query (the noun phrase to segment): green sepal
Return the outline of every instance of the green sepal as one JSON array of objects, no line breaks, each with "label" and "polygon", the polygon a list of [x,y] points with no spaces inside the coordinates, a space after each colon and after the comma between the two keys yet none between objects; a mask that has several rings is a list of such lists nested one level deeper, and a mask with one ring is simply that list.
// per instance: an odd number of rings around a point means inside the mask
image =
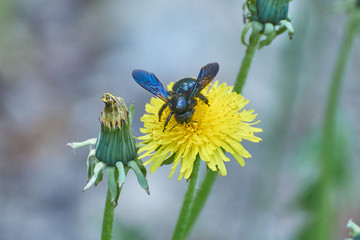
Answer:
[{"label": "green sepal", "polygon": [[273,40],[274,40],[277,35],[275,31],[272,32],[266,35],[266,39],[263,40],[259,42],[258,50],[259,49],[263,48],[262,47],[270,45]]},{"label": "green sepal", "polygon": [[91,172],[91,176],[95,175],[94,174],[94,170],[96,165],[100,162],[102,161],[100,161],[95,157],[93,161],[91,163],[91,169],[90,167]]},{"label": "green sepal", "polygon": [[247,0],[246,3],[247,8],[249,12],[248,18],[251,22],[253,19],[253,18],[257,16],[256,0]]},{"label": "green sepal", "polygon": [[258,34],[262,32],[264,28],[264,26],[261,22],[257,21],[252,21],[252,32],[251,36],[256,35],[254,34]]},{"label": "green sepal", "polygon": [[164,165],[168,165],[172,164],[175,158],[175,154],[176,155],[174,152],[173,154],[162,162],[161,166]]},{"label": "green sepal", "polygon": [[273,24],[269,23],[265,23],[264,26],[263,34],[267,35],[273,33],[275,30],[275,28]]},{"label": "green sepal", "polygon": [[107,163],[110,166],[115,166],[116,161],[122,161],[124,165],[130,160],[136,158],[136,149],[135,140],[131,131],[131,127],[127,124],[121,127],[121,129],[111,128],[101,125],[101,131],[99,139],[96,150],[96,158]]},{"label": "green sepal", "polygon": [[118,176],[119,178],[119,173],[117,169],[116,168],[115,166],[114,169],[115,167],[115,172],[114,177],[117,190],[117,192],[115,200],[116,205],[114,207],[118,204],[118,200],[120,195],[120,188],[117,182]]},{"label": "green sepal", "polygon": [[248,44],[247,44],[245,39],[246,37],[247,32],[249,31],[252,26],[252,22],[248,22],[244,27],[244,28],[241,35],[241,41],[244,45],[248,46]]},{"label": "green sepal", "polygon": [[247,20],[246,15],[246,3],[247,2],[243,3],[242,7],[243,13],[243,21],[245,25],[246,22],[246,18]]},{"label": "green sepal", "polygon": [[100,171],[97,177],[94,185],[96,186],[102,181],[103,177],[103,171]]},{"label": "green sepal", "polygon": [[92,149],[89,153],[87,160],[87,172],[88,176],[87,180],[89,180],[91,177],[93,172],[94,164],[92,160],[92,158],[95,158],[95,149]]},{"label": "green sepal", "polygon": [[136,143],[136,149],[137,151],[141,148],[147,145],[145,144],[141,142],[142,143]]},{"label": "green sepal", "polygon": [[146,179],[138,166],[138,164],[134,161],[133,160],[128,162],[128,166],[133,170],[137,177],[137,179],[141,187],[146,191],[149,196],[150,194],[148,183]]},{"label": "green sepal", "polygon": [[291,23],[292,22],[290,22],[287,20],[282,20],[278,23],[280,23],[280,25],[286,27],[287,29],[290,33],[294,33],[294,29]]},{"label": "green sepal", "polygon": [[118,178],[118,184],[120,188],[123,184],[124,184],[126,180],[126,176],[124,166],[122,162],[116,162],[116,169],[117,167],[119,177]]},{"label": "green sepal", "polygon": [[105,162],[106,156],[106,154],[108,150],[110,139],[109,135],[110,129],[101,124],[101,128],[97,143],[96,144],[96,158],[100,160]]},{"label": "green sepal", "polygon": [[95,144],[97,140],[97,138],[93,138],[80,142],[75,142],[67,143],[66,145],[70,146],[71,148],[76,149],[82,147],[89,146]]},{"label": "green sepal", "polygon": [[285,27],[288,31],[289,37],[291,40],[294,32],[294,29],[291,23],[287,20],[281,20],[280,22],[280,26],[281,26]]},{"label": "green sepal", "polygon": [[285,26],[280,26],[276,31],[275,29],[276,33],[277,36],[285,32],[287,29]]},{"label": "green sepal", "polygon": [[147,171],[143,164],[143,162],[138,158],[136,158],[132,161],[135,161],[137,164],[142,173],[146,178],[147,175]]},{"label": "green sepal", "polygon": [[130,127],[131,127],[135,111],[135,109],[134,104],[131,104],[129,108],[129,121]]},{"label": "green sepal", "polygon": [[113,207],[116,207],[118,198],[119,196],[119,187],[115,179],[116,179],[116,168],[113,166],[107,166],[106,168],[106,172],[108,183],[108,187],[110,192],[111,198],[111,203]]},{"label": "green sepal", "polygon": [[87,185],[84,187],[83,191],[87,190],[89,188],[94,184],[97,179],[99,174],[106,165],[106,164],[102,162],[98,162],[95,166],[94,169],[94,173],[92,177],[89,181]]}]

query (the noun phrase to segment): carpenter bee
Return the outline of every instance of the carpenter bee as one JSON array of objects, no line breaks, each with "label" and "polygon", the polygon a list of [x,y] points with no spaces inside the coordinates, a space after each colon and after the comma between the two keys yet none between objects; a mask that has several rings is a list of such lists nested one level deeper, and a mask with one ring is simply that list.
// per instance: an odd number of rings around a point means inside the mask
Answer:
[{"label": "carpenter bee", "polygon": [[170,107],[170,113],[167,118],[164,125],[163,132],[164,132],[167,125],[173,115],[178,124],[189,123],[194,112],[194,108],[197,104],[197,97],[208,105],[208,100],[204,95],[200,93],[215,77],[219,70],[219,64],[215,62],[214,63],[210,63],[203,67],[201,69],[197,79],[189,78],[184,78],[177,81],[173,86],[171,91],[166,91],[162,84],[154,74],[143,70],[134,70],[132,73],[133,78],[138,84],[151,93],[163,100],[165,103],[160,109],[158,113],[159,121],[161,121],[161,116],[166,107]]}]

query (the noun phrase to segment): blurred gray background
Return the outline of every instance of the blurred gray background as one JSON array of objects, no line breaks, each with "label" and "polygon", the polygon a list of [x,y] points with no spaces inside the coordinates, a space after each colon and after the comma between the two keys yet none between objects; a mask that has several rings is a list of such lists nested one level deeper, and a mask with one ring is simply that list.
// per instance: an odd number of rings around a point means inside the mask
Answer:
[{"label": "blurred gray background", "polygon": [[[67,239],[91,240],[100,238],[102,217],[106,193],[106,181],[83,193],[82,189],[86,184],[86,166],[87,148],[72,151],[65,143],[97,137],[99,129],[98,119],[104,105],[99,101],[105,91],[125,98],[127,104],[135,103],[134,135],[138,136],[145,104],[153,96],[135,83],[131,76],[132,69],[144,69],[155,73],[164,84],[186,77],[197,76],[201,67],[216,60],[221,66],[216,79],[230,84],[234,83],[245,49],[239,40],[243,26],[242,7],[243,1],[226,1],[204,0],[196,1],[136,0],[132,1],[112,0],[0,0],[0,240],[50,239],[54,240]],[[296,207],[296,199],[318,172],[312,152],[316,146],[311,144],[322,125],[324,106],[333,67],[344,29],[345,13],[331,10],[335,1],[317,0],[292,1],[290,9],[296,34],[291,42],[285,33],[270,45],[257,52],[243,93],[250,101],[247,108],[255,109],[264,132],[258,135],[264,139],[260,144],[244,142],[245,146],[253,156],[242,169],[236,161],[227,162],[228,176],[218,178],[212,193],[189,239],[272,239],[281,240],[292,239],[306,220],[306,213]],[[186,181],[177,181],[176,177],[167,179],[171,167],[167,166],[148,176],[151,193],[150,197],[139,187],[134,174],[130,173],[122,192],[115,212],[114,239],[170,239],[187,185]],[[339,221],[336,229],[338,240],[347,237],[346,221],[350,218],[360,222],[360,196],[358,192],[359,179],[360,89],[360,42],[357,38],[343,86],[339,115],[350,143],[349,152],[351,157],[347,160],[349,189],[339,203]]]}]

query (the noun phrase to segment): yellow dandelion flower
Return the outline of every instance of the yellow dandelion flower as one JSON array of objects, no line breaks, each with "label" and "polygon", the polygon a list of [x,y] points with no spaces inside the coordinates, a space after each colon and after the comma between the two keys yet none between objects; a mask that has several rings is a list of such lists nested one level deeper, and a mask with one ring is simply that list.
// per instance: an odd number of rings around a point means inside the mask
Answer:
[{"label": "yellow dandelion flower", "polygon": [[[201,92],[209,100],[209,106],[202,101],[198,101],[193,115],[191,121],[187,124],[178,124],[173,117],[168,124],[170,130],[166,129],[163,133],[164,123],[170,112],[169,108],[165,109],[159,123],[158,113],[164,102],[158,98],[152,98],[150,104],[146,104],[146,112],[141,119],[144,123],[144,128],[139,129],[144,135],[137,139],[143,140],[144,146],[139,149],[139,153],[143,153],[140,158],[150,156],[150,158],[144,165],[151,163],[150,172],[156,171],[166,160],[172,156],[174,157],[173,164],[169,178],[172,176],[178,165],[181,161],[179,180],[183,178],[188,179],[191,175],[197,154],[213,172],[219,170],[219,174],[224,176],[228,174],[224,163],[231,160],[225,156],[224,151],[231,153],[241,166],[245,165],[244,158],[251,158],[250,154],[241,144],[242,140],[257,142],[262,140],[253,134],[263,130],[252,126],[260,121],[254,122],[255,117],[254,110],[249,110],[243,109],[248,102],[243,96],[232,91],[233,87],[228,86],[223,82],[220,86],[217,80],[212,85],[205,88]],[[171,90],[174,83],[169,83],[168,89]]]}]

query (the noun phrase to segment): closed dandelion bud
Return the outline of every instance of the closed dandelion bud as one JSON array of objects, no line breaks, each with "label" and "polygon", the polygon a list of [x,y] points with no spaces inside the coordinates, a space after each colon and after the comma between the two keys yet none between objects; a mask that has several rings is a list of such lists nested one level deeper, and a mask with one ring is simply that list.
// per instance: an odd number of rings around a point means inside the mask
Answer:
[{"label": "closed dandelion bud", "polygon": [[119,161],[126,165],[131,160],[135,159],[136,155],[136,145],[130,125],[129,118],[129,113],[125,104],[122,98],[116,97],[108,93],[107,92],[101,100],[105,103],[104,111],[101,114],[100,120],[101,130],[96,146],[96,152],[95,157],[99,160],[105,162],[109,166],[114,166]]},{"label": "closed dandelion bud", "polygon": [[289,4],[287,0],[257,0],[256,3],[257,13],[257,17],[256,15],[257,20],[263,23],[271,23],[275,25],[280,23],[279,22],[282,20],[286,20],[288,17],[288,10]]},{"label": "closed dandelion bud", "polygon": [[267,37],[259,43],[259,48],[269,45],[275,37],[287,30],[291,40],[294,32],[288,12],[290,0],[248,0],[244,6],[244,10],[246,10],[245,19],[249,21],[244,28],[242,35],[242,42],[246,45],[248,45],[245,40],[245,36],[250,29],[252,29],[252,33],[249,40],[250,45],[254,35],[262,34]]},{"label": "closed dandelion bud", "polygon": [[128,111],[123,99],[115,96],[109,93],[105,93],[101,99],[105,104],[104,110],[101,114],[100,121],[101,129],[98,139],[90,139],[83,142],[72,143],[66,144],[74,149],[85,146],[90,146],[95,144],[95,149],[91,149],[87,161],[88,182],[83,191],[85,191],[93,185],[97,185],[103,178],[103,171],[105,168],[111,200],[112,205],[116,207],[122,185],[125,183],[127,174],[130,168],[133,170],[141,187],[150,195],[147,179],[146,181],[146,170],[141,160],[138,159],[136,144],[131,128],[131,124],[135,109],[133,104]]}]

